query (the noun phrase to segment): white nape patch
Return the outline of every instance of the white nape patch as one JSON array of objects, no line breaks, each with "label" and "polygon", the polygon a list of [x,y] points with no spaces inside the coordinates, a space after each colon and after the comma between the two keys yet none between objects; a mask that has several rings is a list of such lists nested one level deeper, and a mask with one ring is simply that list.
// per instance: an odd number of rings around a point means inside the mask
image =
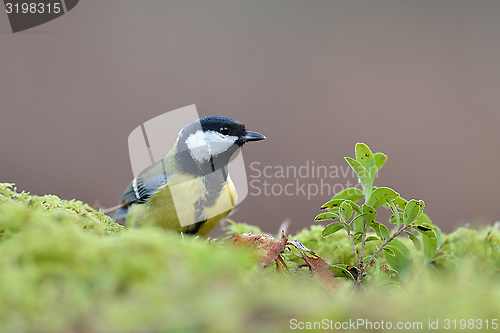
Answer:
[{"label": "white nape patch", "polygon": [[199,130],[187,137],[186,142],[187,147],[192,157],[199,162],[209,161],[212,156],[220,155],[235,143],[238,137],[234,136],[227,136],[215,131],[205,131]]}]

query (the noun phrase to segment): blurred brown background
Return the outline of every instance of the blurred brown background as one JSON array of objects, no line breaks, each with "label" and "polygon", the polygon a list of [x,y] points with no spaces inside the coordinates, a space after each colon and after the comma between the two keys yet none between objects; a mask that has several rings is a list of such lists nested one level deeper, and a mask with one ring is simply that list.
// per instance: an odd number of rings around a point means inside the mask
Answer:
[{"label": "blurred brown background", "polygon": [[[16,182],[18,188],[37,194],[54,194],[67,199],[76,198],[92,204],[97,198],[104,207],[114,205],[132,177],[127,144],[128,135],[135,127],[162,113],[195,103],[201,116],[217,114],[234,117],[269,138],[265,141],[245,146],[244,154],[248,175],[257,175],[248,166],[257,160],[261,166],[303,166],[308,161],[317,165],[347,167],[343,156],[353,156],[355,142],[364,141],[374,150],[388,154],[389,158],[375,184],[395,188],[403,197],[425,199],[427,213],[445,232],[478,218],[491,223],[500,217],[498,198],[500,183],[498,144],[500,140],[500,1],[233,1],[175,1],[87,0],[81,2],[69,13],[53,21],[25,32],[12,34],[6,15],[0,14],[0,182]],[[302,196],[248,196],[235,213],[233,219],[263,226],[266,231],[274,232],[286,217],[292,218],[291,232],[311,224],[320,207],[331,196],[326,193],[309,198]],[[270,184],[294,183],[296,179],[267,179]],[[324,182],[345,184],[346,179],[328,179]],[[321,184],[319,178],[311,178],[300,182]]]}]

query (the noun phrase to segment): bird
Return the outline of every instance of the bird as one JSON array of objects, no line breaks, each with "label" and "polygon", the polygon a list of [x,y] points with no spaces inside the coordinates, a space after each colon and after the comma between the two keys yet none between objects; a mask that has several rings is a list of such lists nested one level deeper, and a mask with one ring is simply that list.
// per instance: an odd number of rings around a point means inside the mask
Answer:
[{"label": "bird", "polygon": [[232,118],[220,116],[209,116],[192,122],[181,129],[173,146],[164,159],[151,169],[133,179],[120,198],[120,205],[113,218],[126,218],[125,226],[133,228],[149,225],[181,233],[206,237],[222,219],[234,209],[237,198],[236,189],[228,172],[228,165],[231,157],[246,143],[267,139],[264,135],[246,129],[245,125]]}]

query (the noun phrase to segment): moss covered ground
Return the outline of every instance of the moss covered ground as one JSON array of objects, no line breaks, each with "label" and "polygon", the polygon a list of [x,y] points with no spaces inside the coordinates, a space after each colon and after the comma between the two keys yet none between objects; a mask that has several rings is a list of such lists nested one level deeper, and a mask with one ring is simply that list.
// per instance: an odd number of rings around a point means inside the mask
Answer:
[{"label": "moss covered ground", "polygon": [[[310,277],[307,270],[290,262],[291,273],[285,276],[273,267],[262,271],[258,270],[250,253],[229,248],[221,241],[211,241],[179,235],[152,228],[132,230],[125,229],[103,214],[76,200],[66,201],[52,195],[36,196],[16,192],[12,184],[0,184],[0,332],[258,332],[279,332],[301,327],[322,329],[349,324],[364,322],[365,326],[355,326],[360,331],[372,331],[382,322],[391,323],[393,330],[399,323],[416,325],[412,330],[428,330],[429,322],[437,323],[440,330],[445,330],[448,318],[451,331],[465,321],[471,331],[470,320],[474,320],[473,330],[484,330],[487,324],[492,332],[492,321],[500,318],[500,233],[497,225],[480,230],[461,228],[450,234],[444,234],[439,254],[431,264],[423,265],[420,254],[408,240],[401,239],[413,253],[410,282],[404,283],[372,268],[361,290],[354,290],[348,278],[339,278],[342,287],[337,292],[325,291]],[[321,237],[322,226],[313,225],[288,239],[296,239],[331,263],[353,264],[354,260],[351,248],[343,231],[326,238]],[[229,232],[259,231],[243,224],[231,225]],[[378,246],[376,240],[369,246]],[[386,264],[381,256],[380,265]]]}]

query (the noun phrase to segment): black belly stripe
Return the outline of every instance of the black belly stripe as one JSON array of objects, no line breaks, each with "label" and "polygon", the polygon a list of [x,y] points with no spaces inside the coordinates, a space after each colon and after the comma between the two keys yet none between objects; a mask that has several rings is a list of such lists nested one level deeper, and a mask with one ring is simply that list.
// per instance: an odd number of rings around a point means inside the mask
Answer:
[{"label": "black belly stripe", "polygon": [[201,228],[207,221],[208,220],[204,220],[199,222],[198,222],[189,226],[187,230],[183,232],[186,234],[190,234],[194,235],[194,234],[198,233]]},{"label": "black belly stripe", "polygon": [[215,172],[215,168],[212,154],[210,157],[210,160],[212,172]]}]

